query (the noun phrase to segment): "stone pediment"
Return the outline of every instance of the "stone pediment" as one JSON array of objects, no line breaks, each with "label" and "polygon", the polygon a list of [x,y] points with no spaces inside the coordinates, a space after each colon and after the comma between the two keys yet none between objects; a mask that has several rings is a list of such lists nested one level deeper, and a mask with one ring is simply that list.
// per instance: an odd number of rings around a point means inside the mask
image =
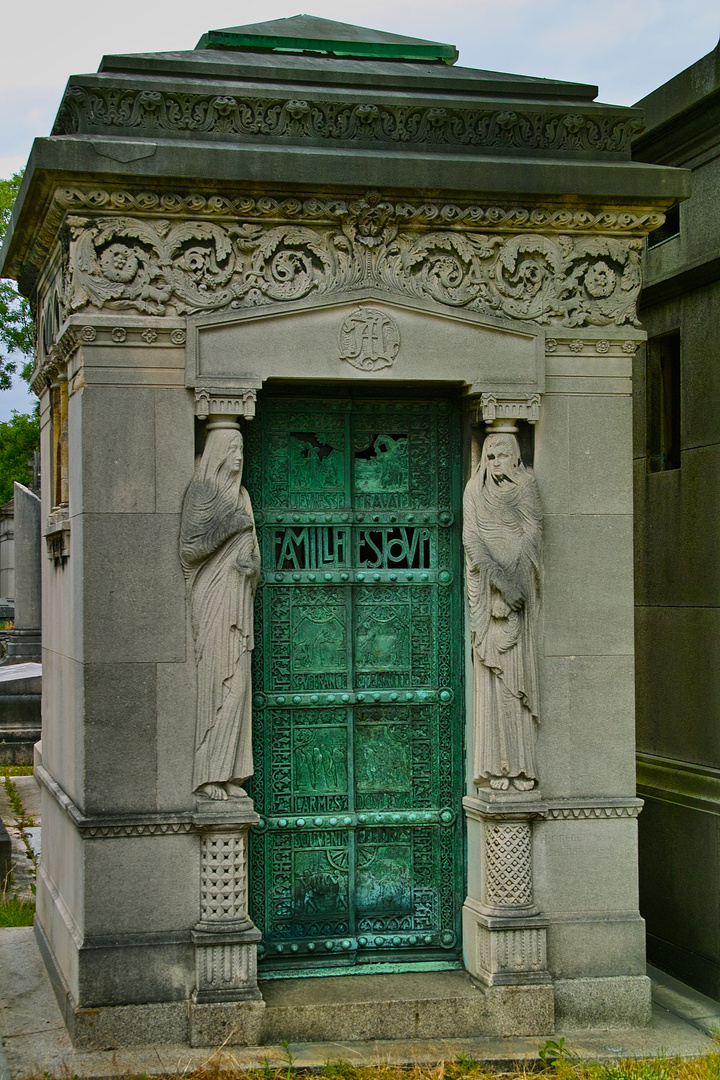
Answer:
[{"label": "stone pediment", "polygon": [[308,297],[301,305],[288,303],[189,319],[186,382],[189,387],[235,387],[250,379],[295,378],[332,380],[407,381],[456,381],[475,393],[491,391],[503,395],[532,395],[544,391],[544,329],[528,323],[485,316],[466,310],[449,310],[432,301],[401,300],[389,293],[377,289],[353,291],[333,300],[320,296]]}]

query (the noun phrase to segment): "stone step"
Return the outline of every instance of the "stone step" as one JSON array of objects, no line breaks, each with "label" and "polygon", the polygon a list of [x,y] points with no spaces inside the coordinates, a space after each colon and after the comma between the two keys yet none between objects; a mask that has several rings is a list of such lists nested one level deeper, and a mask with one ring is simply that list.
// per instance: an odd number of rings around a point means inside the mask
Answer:
[{"label": "stone step", "polygon": [[524,1033],[530,1035],[545,1034],[553,1030],[553,993],[551,985],[484,988],[465,971],[454,971],[345,976],[302,979],[263,980],[260,986],[266,1005],[262,1026],[262,1042],[268,1044],[281,1042],[352,1041],[382,1039],[457,1038]]}]

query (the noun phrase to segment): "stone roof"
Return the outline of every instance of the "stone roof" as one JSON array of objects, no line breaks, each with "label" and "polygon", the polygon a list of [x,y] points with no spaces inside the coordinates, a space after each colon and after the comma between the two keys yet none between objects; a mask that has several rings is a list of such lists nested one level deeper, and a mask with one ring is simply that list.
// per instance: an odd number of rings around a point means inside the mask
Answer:
[{"label": "stone roof", "polygon": [[[0,274],[15,277],[28,295],[67,212],[163,212],[164,206],[186,213],[228,204],[273,185],[276,192],[299,191],[306,198],[329,190],[359,193],[372,189],[402,198],[423,191],[426,198],[482,199],[493,208],[498,198],[519,208],[569,199],[582,205],[607,206],[639,205],[659,208],[686,194],[687,182],[682,172],[631,161],[631,140],[643,128],[642,110],[597,103],[595,86],[459,67],[437,60],[391,56],[387,50],[432,47],[437,55],[443,45],[301,15],[292,19],[208,32],[194,50],[105,56],[97,73],[71,76],[50,137],[36,139],[0,256]],[[320,50],[335,41],[373,45],[375,56],[338,55]],[[300,34],[321,51],[284,51],[283,42],[298,42],[282,28]],[[235,44],[216,47],[212,34],[234,36]]]},{"label": "stone roof", "polygon": [[329,53],[340,56],[369,56],[381,58],[419,59],[441,60],[453,64],[459,55],[455,46],[408,36],[393,34],[360,26],[303,14],[292,17],[210,31],[203,35],[196,48],[262,48]]}]

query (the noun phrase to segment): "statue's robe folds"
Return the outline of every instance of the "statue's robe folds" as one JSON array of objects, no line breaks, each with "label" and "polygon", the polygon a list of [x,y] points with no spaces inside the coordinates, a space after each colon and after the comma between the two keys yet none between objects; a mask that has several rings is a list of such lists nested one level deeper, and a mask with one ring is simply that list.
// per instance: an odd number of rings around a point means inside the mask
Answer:
[{"label": "statue's robe folds", "polygon": [[[493,778],[523,777],[538,780],[535,750],[535,728],[538,718],[538,673],[536,641],[539,603],[540,545],[541,509],[533,473],[520,465],[513,469],[513,483],[498,486],[478,468],[465,488],[463,540],[466,552],[467,587],[470,613],[475,681],[475,727],[474,776],[477,782]],[[512,610],[503,597],[502,583],[509,580],[524,602],[518,610]]]},{"label": "statue's robe folds", "polygon": [[[260,556],[249,495],[244,487],[239,488],[238,507],[208,516],[208,485],[193,480],[188,490],[183,509],[181,556],[187,580],[198,677],[196,740],[193,779],[193,791],[207,783],[243,782],[253,774],[251,653],[254,647],[253,610],[260,565]],[[240,573],[238,564],[253,565],[253,573]]]}]

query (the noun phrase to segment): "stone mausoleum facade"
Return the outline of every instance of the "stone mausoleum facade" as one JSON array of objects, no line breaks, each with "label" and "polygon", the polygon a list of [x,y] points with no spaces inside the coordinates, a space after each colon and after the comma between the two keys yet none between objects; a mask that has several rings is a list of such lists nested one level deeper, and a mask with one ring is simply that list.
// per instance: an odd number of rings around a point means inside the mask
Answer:
[{"label": "stone mausoleum facade", "polygon": [[146,1041],[215,1043],[410,1036],[421,1028],[437,1036],[552,1033],[556,1026],[626,1026],[650,1021],[643,921],[638,913],[633,686],[631,367],[644,334],[636,316],[644,238],[688,189],[686,172],[630,160],[630,142],[643,126],[642,111],[595,103],[596,87],[457,68],[455,47],[304,17],[209,33],[189,52],[105,57],[98,73],[70,79],[51,137],[36,140],[3,252],[3,270],[33,302],[38,333],[35,379],[42,414],[43,642],[43,852],[38,877],[37,936],[75,1041],[100,1047]]}]

